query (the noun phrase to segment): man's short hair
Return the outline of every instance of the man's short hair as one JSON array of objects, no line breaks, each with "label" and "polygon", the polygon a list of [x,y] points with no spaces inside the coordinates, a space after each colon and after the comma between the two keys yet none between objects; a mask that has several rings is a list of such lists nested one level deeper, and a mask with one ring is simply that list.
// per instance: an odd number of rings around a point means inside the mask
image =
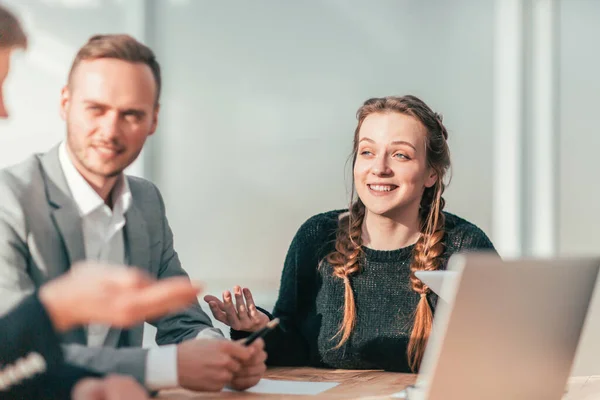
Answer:
[{"label": "man's short hair", "polygon": [[69,73],[69,83],[76,68],[82,61],[106,58],[116,59],[133,63],[141,63],[146,65],[151,69],[156,85],[156,103],[158,103],[161,89],[161,74],[160,67],[152,50],[129,35],[123,34],[111,34],[109,35],[98,35],[92,36],[84,46],[80,49],[75,57]]}]

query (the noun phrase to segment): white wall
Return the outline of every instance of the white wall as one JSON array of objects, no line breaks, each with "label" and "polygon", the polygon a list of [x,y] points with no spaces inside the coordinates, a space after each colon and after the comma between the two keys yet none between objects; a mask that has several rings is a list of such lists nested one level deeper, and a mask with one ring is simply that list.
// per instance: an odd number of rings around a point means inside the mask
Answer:
[{"label": "white wall", "polygon": [[560,252],[564,254],[600,253],[600,165],[597,158],[600,153],[600,124],[598,119],[600,115],[600,54],[598,50],[598,40],[600,36],[600,2],[595,0],[565,0],[561,2],[560,37],[560,113],[559,162],[559,236]]},{"label": "white wall", "polygon": [[448,209],[468,218],[489,232],[491,227],[492,53],[493,9],[492,1],[346,1],[285,2],[264,0],[241,2],[232,0],[215,2],[158,2],[158,20],[155,45],[166,75],[160,130],[155,139],[160,152],[157,180],[165,196],[180,255],[192,274],[213,283],[220,290],[237,283],[272,291],[277,287],[286,250],[299,225],[314,214],[347,205],[349,180],[344,178],[345,163],[351,149],[356,109],[369,97],[414,92],[443,114],[450,132],[455,177],[448,192]]}]

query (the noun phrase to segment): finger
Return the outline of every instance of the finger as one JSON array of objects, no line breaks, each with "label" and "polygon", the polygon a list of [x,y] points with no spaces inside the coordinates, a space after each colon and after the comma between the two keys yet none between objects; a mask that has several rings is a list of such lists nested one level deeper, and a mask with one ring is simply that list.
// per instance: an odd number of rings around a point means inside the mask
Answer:
[{"label": "finger", "polygon": [[259,376],[255,376],[257,377],[234,377],[231,382],[231,387],[236,390],[245,390],[250,388],[254,386],[259,382],[261,377]]},{"label": "finger", "polygon": [[[127,289],[133,289],[146,287],[157,280],[153,279],[147,272],[139,268],[135,267],[118,266],[106,264],[98,264],[93,267],[99,276],[98,279],[103,279],[107,284],[111,284],[118,288]],[[89,266],[85,266],[85,268],[90,268]]]},{"label": "finger", "polygon": [[129,266],[113,264],[98,261],[88,260],[84,260],[73,263],[69,269],[69,273],[75,273],[79,274],[82,273],[89,274],[98,273],[103,274],[107,271],[113,272],[121,270],[127,270],[131,268]]},{"label": "finger", "polygon": [[263,350],[265,346],[264,339],[260,338],[256,339],[250,346],[251,347],[257,352],[263,351]]},{"label": "finger", "polygon": [[243,294],[245,298],[249,314],[251,320],[256,323],[259,322],[258,315],[258,311],[256,307],[251,291],[247,288],[243,288]]},{"label": "finger", "polygon": [[263,363],[258,363],[242,368],[236,375],[236,377],[251,377],[262,376],[266,370],[266,365]]},{"label": "finger", "polygon": [[142,288],[147,286],[155,280],[150,277],[147,273],[140,269],[135,267],[128,267],[121,265],[113,265],[90,261],[80,262],[72,266],[67,276],[77,279],[86,279],[101,283],[109,290],[133,289]]},{"label": "finger", "polygon": [[171,311],[196,302],[198,294],[202,291],[202,287],[197,283],[191,283],[187,277],[173,277],[160,280],[139,291],[138,295],[131,295],[147,308],[148,312],[155,314],[160,314],[166,311]]},{"label": "finger", "polygon": [[224,304],[221,300],[216,297],[211,295],[208,295],[204,297],[204,301],[208,303],[211,307],[211,303],[224,313],[225,312],[225,308]]},{"label": "finger", "polygon": [[218,298],[215,296],[211,295],[207,295],[203,298],[206,303],[215,302],[219,308],[223,311],[224,311],[224,305],[222,301]]},{"label": "finger", "polygon": [[243,364],[249,361],[253,355],[255,351],[253,348],[245,346],[239,341],[234,342],[232,341],[222,342],[222,349],[228,354],[236,359]]},{"label": "finger", "polygon": [[209,304],[209,307],[214,317],[219,321],[227,325],[228,325],[228,321],[227,316],[225,312],[221,310],[215,302],[211,301]]},{"label": "finger", "polygon": [[222,367],[224,365],[215,365],[213,364],[211,369],[206,373],[204,375],[207,381],[216,385],[215,389],[219,390],[233,379],[234,373],[227,369]]},{"label": "finger", "polygon": [[228,355],[226,357],[227,361],[224,365],[227,370],[228,371],[233,374],[235,374],[239,372],[242,368],[240,361]]},{"label": "finger", "polygon": [[267,359],[267,354],[265,351],[262,351],[258,352],[254,355],[253,360],[256,365],[265,365],[265,363]]},{"label": "finger", "polygon": [[[133,292],[128,290],[124,293],[120,293],[115,302],[117,309],[113,311],[115,316],[120,317],[122,320],[120,324],[125,326],[134,324],[146,320],[155,318],[186,307],[198,300],[196,295],[200,292],[201,288],[195,286],[185,277],[166,278],[143,289]],[[100,322],[112,322],[110,321],[97,321]]]},{"label": "finger", "polygon": [[[265,345],[264,344],[264,340],[261,338],[256,339],[254,342],[247,346],[245,346],[246,338],[240,339],[234,342],[248,348],[251,352],[251,357],[247,363],[253,363],[255,359],[261,359],[260,354],[263,353],[266,355],[266,353],[264,350]],[[266,361],[266,356],[265,359]]]},{"label": "finger", "polygon": [[267,354],[264,350],[256,351],[248,361],[242,364],[242,370],[237,374],[249,375],[262,374],[266,370],[266,366],[265,362],[267,358]]},{"label": "finger", "polygon": [[124,376],[113,376],[105,379],[104,381],[106,389],[106,399],[109,400],[125,399],[132,400],[143,400],[148,399],[147,393],[140,384],[136,382],[133,378]]},{"label": "finger", "polygon": [[[140,270],[136,268],[120,268],[110,272],[106,269],[103,273],[104,275],[96,277],[96,281],[101,281],[107,290],[114,296],[118,295],[125,292],[130,293],[135,293],[138,291],[149,287],[156,282],[156,281]],[[105,275],[110,274],[110,279]]]},{"label": "finger", "polygon": [[101,400],[105,398],[105,388],[103,384],[101,379],[91,378],[86,378],[81,380],[76,384],[71,393],[71,398],[74,400]]},{"label": "finger", "polygon": [[248,313],[242,292],[241,287],[235,285],[234,290],[236,305],[238,316],[243,327],[248,326],[249,318]]},{"label": "finger", "polygon": [[223,293],[223,299],[225,312],[227,316],[229,323],[228,325],[232,328],[236,330],[240,328],[240,322],[234,305],[233,305],[231,293],[228,290]]},{"label": "finger", "polygon": [[244,296],[248,307],[253,306],[255,307],[255,303],[251,292],[250,289],[246,288],[244,288],[243,291]]},{"label": "finger", "polygon": [[246,362],[243,365],[245,369],[256,368],[261,369],[266,368],[267,353],[265,351],[261,350],[261,351],[254,352],[251,358]]},{"label": "finger", "polygon": [[232,380],[234,375],[232,372],[226,370],[222,370],[217,372],[216,372],[212,375],[214,375],[214,380],[219,383],[218,384],[221,388],[225,386],[227,384]]}]

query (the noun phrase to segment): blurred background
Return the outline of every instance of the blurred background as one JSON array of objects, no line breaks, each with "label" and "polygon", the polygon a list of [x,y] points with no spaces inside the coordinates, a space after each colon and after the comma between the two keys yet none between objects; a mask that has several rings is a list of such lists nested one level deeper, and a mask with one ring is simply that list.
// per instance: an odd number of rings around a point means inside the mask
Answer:
[{"label": "blurred background", "polygon": [[351,181],[347,161],[350,152],[357,108],[369,97],[415,93],[445,117],[453,159],[453,179],[446,193],[447,209],[475,223],[488,234],[503,257],[598,254],[600,195],[596,160],[600,139],[597,127],[600,86],[600,23],[600,0],[313,0],[300,2],[272,0],[2,0],[21,16],[30,36],[30,51],[17,55],[5,90],[12,119],[1,123],[0,168],[18,162],[33,152],[45,151],[62,139],[66,130],[58,114],[59,94],[76,51],[94,33],[129,33],[154,49],[164,72],[159,129],[129,172],[153,180],[163,192],[180,259],[192,278],[206,282],[208,293],[217,294],[238,284],[254,289],[256,301],[270,309],[276,298],[283,261],[290,242],[301,223],[316,213],[347,206]]}]

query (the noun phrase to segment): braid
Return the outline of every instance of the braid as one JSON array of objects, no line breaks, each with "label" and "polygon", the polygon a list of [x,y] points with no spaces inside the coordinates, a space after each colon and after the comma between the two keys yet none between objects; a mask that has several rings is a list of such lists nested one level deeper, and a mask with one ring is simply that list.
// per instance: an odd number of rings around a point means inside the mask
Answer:
[{"label": "braid", "polygon": [[348,339],[355,325],[356,317],[356,309],[354,296],[349,278],[360,271],[359,261],[362,254],[362,228],[365,212],[365,206],[359,199],[352,205],[348,214],[340,219],[335,246],[335,251],[331,253],[326,257],[326,261],[333,267],[333,275],[343,280],[345,289],[344,302],[344,313],[342,323],[338,332],[334,337],[341,335],[340,341],[335,348],[341,347]]},{"label": "braid", "polygon": [[445,202],[442,196],[444,185],[441,181],[432,187],[426,189],[422,197],[420,213],[421,219],[421,234],[413,250],[413,260],[411,267],[410,278],[412,289],[421,296],[415,314],[415,319],[408,346],[407,353],[411,369],[416,372],[419,368],[432,327],[433,317],[431,308],[427,298],[430,291],[415,275],[415,271],[422,270],[430,271],[439,269],[441,262],[441,257],[444,252],[444,246],[443,242],[445,217],[442,212]]}]

